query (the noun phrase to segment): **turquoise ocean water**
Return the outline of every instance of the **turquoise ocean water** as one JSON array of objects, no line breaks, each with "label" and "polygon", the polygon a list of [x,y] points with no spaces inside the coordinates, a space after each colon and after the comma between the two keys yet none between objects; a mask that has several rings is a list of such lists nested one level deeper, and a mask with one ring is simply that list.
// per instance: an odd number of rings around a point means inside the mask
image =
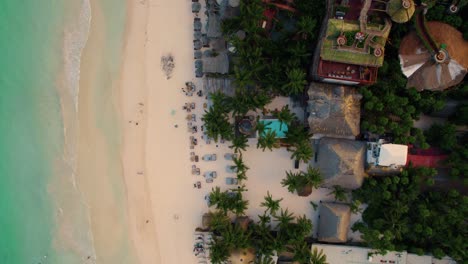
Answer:
[{"label": "turquoise ocean water", "polygon": [[[59,88],[66,89],[72,99],[78,95],[77,85],[80,45],[87,32],[71,32],[66,27],[71,19],[75,24],[83,22],[86,29],[86,21],[79,21],[89,19],[80,7],[84,6],[84,0],[3,0],[0,3],[0,256],[0,264],[75,263],[86,263],[82,260],[94,255],[92,240],[89,235],[88,217],[79,193],[74,186],[73,173],[74,147],[64,153],[65,138],[63,116]],[[107,34],[114,46],[110,46],[102,56],[108,56],[106,67],[113,64],[111,71],[117,71],[119,61],[114,58],[121,47],[121,39],[124,28],[125,0],[101,0],[103,10],[107,10]],[[61,241],[60,233],[69,239],[68,243]],[[65,212],[69,217],[57,217]],[[66,82],[58,82],[58,78],[64,78]],[[73,45],[64,52],[64,46]],[[111,91],[102,90],[103,96]],[[66,38],[71,36],[72,40],[67,43]]]}]

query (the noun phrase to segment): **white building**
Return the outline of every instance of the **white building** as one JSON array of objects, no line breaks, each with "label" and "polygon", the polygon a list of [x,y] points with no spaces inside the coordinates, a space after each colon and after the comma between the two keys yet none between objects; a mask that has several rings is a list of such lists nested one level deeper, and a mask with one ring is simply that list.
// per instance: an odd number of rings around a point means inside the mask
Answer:
[{"label": "white building", "polygon": [[408,146],[404,145],[397,144],[385,143],[381,140],[378,142],[367,142],[366,161],[367,172],[372,175],[383,175],[400,171],[407,163],[408,150]]},{"label": "white building", "polygon": [[389,252],[385,255],[372,254],[373,250],[369,248],[357,247],[340,245],[322,244],[312,244],[312,251],[315,247],[320,252],[322,249],[324,254],[326,255],[327,263],[334,264],[380,264],[384,263],[389,264],[456,264],[456,262],[447,257],[440,260],[430,256],[419,256],[415,254],[411,254],[404,251],[402,252]]}]

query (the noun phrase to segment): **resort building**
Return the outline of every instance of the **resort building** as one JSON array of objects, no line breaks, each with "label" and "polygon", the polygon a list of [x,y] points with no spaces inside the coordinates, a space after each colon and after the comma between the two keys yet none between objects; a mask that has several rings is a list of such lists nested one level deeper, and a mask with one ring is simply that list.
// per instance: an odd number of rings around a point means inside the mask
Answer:
[{"label": "resort building", "polygon": [[320,203],[319,216],[318,236],[318,240],[322,242],[337,243],[345,243],[347,240],[347,235],[350,224],[350,219],[351,213],[350,208],[347,204],[331,203],[325,203]]},{"label": "resort building", "polygon": [[311,131],[314,135],[313,138],[319,138],[323,136],[338,138],[344,138],[355,139],[360,133],[360,101],[362,97],[353,87],[345,87],[341,85],[312,82],[308,91],[308,123]]},{"label": "resort building", "polygon": [[399,252],[391,251],[384,255],[375,254],[373,250],[369,248],[340,245],[324,244],[312,244],[311,250],[317,249],[320,253],[321,250],[327,257],[327,263],[340,264],[362,263],[375,264],[380,264],[384,263],[393,264],[456,264],[455,261],[448,257],[441,259],[437,259],[434,257],[425,255],[421,256],[414,254],[408,253],[405,251]]},{"label": "resort building", "polygon": [[[396,12],[393,14],[396,18],[401,13],[399,9],[395,10],[395,5],[387,5],[386,1],[360,0],[327,0],[327,13],[322,28],[320,39],[317,48],[312,69],[312,74],[315,79],[326,82],[343,84],[348,85],[356,85],[361,84],[366,85],[373,84],[377,79],[377,72],[379,67],[383,65],[385,44],[391,28],[391,22],[386,12]],[[397,1],[389,1],[393,3]]]},{"label": "resort building", "polygon": [[324,179],[322,186],[325,187],[331,188],[336,185],[338,185],[346,189],[356,189],[362,186],[365,175],[366,175],[364,169],[366,147],[364,142],[346,139],[321,138],[318,146],[317,159],[314,166],[320,170]]},{"label": "resort building", "polygon": [[382,175],[389,175],[401,172],[407,163],[408,150],[408,146],[404,145],[397,144],[385,143],[381,139],[377,142],[368,142],[367,145],[366,170],[368,174],[377,176]]}]

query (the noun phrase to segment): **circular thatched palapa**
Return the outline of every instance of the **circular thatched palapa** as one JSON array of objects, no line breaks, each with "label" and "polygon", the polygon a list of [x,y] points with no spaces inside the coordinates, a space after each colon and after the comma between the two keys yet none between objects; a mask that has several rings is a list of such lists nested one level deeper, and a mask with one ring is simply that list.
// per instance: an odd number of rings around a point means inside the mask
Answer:
[{"label": "circular thatched palapa", "polygon": [[404,23],[410,20],[413,15],[415,11],[415,5],[413,1],[414,0],[391,0],[387,2],[386,11],[393,21],[399,23]]},{"label": "circular thatched palapa", "polygon": [[247,264],[254,263],[255,259],[255,250],[251,248],[249,249],[238,249],[231,251],[231,253],[229,259],[229,263],[234,264]]},{"label": "circular thatched palapa", "polygon": [[337,44],[341,46],[346,44],[347,40],[345,36],[344,35],[340,35],[337,39]]},{"label": "circular thatched palapa", "polygon": [[428,31],[437,44],[445,43],[437,54],[431,54],[414,31],[404,37],[400,45],[399,55],[402,71],[408,78],[407,87],[414,87],[418,90],[443,90],[453,86],[461,82],[467,73],[468,63],[468,41],[464,40],[461,33],[451,26],[440,22],[432,21],[427,23]]}]

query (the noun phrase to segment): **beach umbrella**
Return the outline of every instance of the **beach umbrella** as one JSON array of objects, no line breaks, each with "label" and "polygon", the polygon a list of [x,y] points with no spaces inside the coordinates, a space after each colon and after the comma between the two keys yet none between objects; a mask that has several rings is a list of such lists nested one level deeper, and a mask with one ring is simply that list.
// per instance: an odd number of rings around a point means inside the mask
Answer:
[{"label": "beach umbrella", "polygon": [[197,13],[199,12],[201,8],[201,4],[197,2],[193,2],[195,3],[192,3],[192,11],[193,13]]},{"label": "beach umbrella", "polygon": [[200,40],[202,38],[202,34],[201,31],[195,31],[194,34],[194,39],[196,40]]},{"label": "beach umbrella", "polygon": [[399,51],[400,63],[403,74],[408,77],[407,87],[414,87],[418,90],[443,90],[462,82],[467,72],[468,62],[468,45],[459,31],[447,24],[436,21],[429,21],[427,25],[428,32],[436,44],[436,49],[429,50],[420,38],[416,32],[412,32],[405,36],[401,42]]}]

